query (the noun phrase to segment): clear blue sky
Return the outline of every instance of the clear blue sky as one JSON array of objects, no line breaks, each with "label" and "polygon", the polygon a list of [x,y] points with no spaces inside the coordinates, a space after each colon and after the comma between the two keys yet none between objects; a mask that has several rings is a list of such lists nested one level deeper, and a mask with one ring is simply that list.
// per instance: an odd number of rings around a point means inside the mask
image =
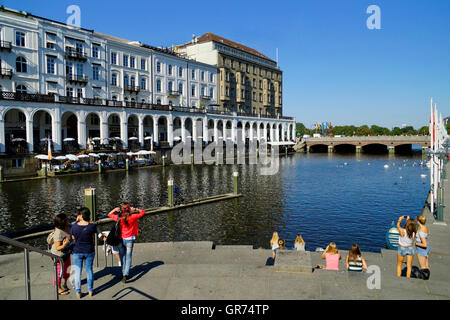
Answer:
[{"label": "clear blue sky", "polygon": [[[391,128],[397,125],[408,124],[417,128],[427,124],[429,117],[429,101],[432,96],[444,117],[450,115],[450,0],[388,0],[353,0],[243,1],[118,1],[15,0],[1,2],[6,7],[24,10],[37,15],[63,22],[67,20],[66,8],[73,3],[81,7],[81,27],[157,46],[166,46],[188,42],[193,34],[200,35],[207,32],[211,32],[253,48],[275,60],[277,47],[279,51],[279,65],[284,72],[283,81],[283,102],[284,114],[293,116],[308,127],[317,122],[329,121],[334,125],[352,124],[357,125],[374,124]],[[370,15],[366,13],[367,6],[377,4],[381,10],[381,30],[369,30],[366,26],[366,21]]]}]

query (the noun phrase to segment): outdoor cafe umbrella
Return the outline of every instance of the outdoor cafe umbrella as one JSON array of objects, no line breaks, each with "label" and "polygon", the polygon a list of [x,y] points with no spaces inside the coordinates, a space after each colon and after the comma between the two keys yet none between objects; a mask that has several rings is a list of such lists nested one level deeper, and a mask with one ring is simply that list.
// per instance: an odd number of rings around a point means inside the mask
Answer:
[{"label": "outdoor cafe umbrella", "polygon": [[41,155],[36,155],[35,157],[36,159],[45,160],[49,160],[48,155],[44,155],[40,154]]},{"label": "outdoor cafe umbrella", "polygon": [[66,142],[71,141],[75,141],[75,139],[73,138],[68,137],[70,138],[66,138],[62,141]]},{"label": "outdoor cafe umbrella", "polygon": [[68,158],[65,156],[58,156],[53,159],[57,160],[65,160]]},{"label": "outdoor cafe umbrella", "polygon": [[25,141],[25,139],[21,138],[15,138],[10,141],[14,142],[18,142]]},{"label": "outdoor cafe umbrella", "polygon": [[139,138],[135,137],[131,137],[127,140],[136,140]]},{"label": "outdoor cafe umbrella", "polygon": [[68,154],[67,156],[66,154],[67,159],[73,161],[78,161],[79,159],[77,156],[72,154]]},{"label": "outdoor cafe umbrella", "polygon": [[100,158],[100,155],[93,153],[91,153],[87,156],[98,158]]}]

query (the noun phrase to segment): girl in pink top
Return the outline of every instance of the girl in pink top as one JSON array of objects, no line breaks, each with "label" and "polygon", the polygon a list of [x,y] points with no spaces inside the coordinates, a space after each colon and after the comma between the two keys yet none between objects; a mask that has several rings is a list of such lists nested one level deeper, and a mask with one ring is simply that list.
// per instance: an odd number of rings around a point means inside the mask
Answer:
[{"label": "girl in pink top", "polygon": [[323,253],[322,258],[326,260],[326,265],[325,269],[328,270],[334,270],[338,271],[339,269],[339,261],[341,258],[341,256],[334,242],[331,242],[327,247]]}]

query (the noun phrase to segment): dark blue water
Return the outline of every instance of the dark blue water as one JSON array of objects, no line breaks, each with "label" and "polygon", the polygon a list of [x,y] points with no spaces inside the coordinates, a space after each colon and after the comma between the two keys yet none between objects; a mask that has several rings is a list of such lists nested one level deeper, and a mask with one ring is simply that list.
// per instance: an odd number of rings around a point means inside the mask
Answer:
[{"label": "dark blue water", "polygon": [[[385,246],[385,235],[390,223],[401,215],[417,216],[421,212],[429,187],[429,168],[420,165],[422,156],[381,156],[321,154],[298,154],[281,158],[278,174],[262,177],[259,165],[230,165],[176,166],[103,174],[97,174],[4,184],[0,185],[0,233],[21,229],[39,224],[52,222],[54,215],[63,212],[74,218],[75,208],[84,204],[84,189],[90,187],[96,188],[99,215],[104,215],[124,200],[129,201],[137,207],[150,208],[167,204],[167,180],[172,177],[179,188],[181,197],[186,201],[222,193],[228,193],[233,191],[232,174],[236,169],[239,173],[239,190],[244,196],[237,200],[230,200],[152,216],[147,216],[140,221],[140,235],[137,242],[208,240],[220,244],[243,244],[267,248],[273,231],[277,231],[287,242],[287,247],[292,247],[297,233],[301,233],[309,250],[325,246],[332,241],[341,249],[348,249],[352,243],[358,243],[364,251],[378,251]],[[44,239],[27,241],[32,244],[45,247]],[[0,252],[11,252],[12,248],[0,247]],[[104,224],[103,229],[111,227]],[[386,163],[390,168],[383,168]],[[427,174],[425,179],[420,174]]]}]

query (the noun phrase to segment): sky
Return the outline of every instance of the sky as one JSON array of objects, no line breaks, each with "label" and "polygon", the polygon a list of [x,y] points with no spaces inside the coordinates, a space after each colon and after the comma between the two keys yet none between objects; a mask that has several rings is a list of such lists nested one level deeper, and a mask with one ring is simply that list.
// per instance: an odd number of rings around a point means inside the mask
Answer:
[{"label": "sky", "polygon": [[[310,129],[318,122],[329,122],[333,125],[376,125],[391,128],[405,124],[419,128],[428,124],[430,113],[430,97],[437,105],[437,109],[445,117],[450,115],[450,0],[369,0],[356,0],[236,1],[176,1],[118,1],[14,0],[0,2],[6,7],[26,11],[36,15],[66,23],[69,14],[65,12],[69,5],[78,5],[81,10],[81,27],[116,36],[156,46],[169,46],[185,43],[191,40],[193,34],[198,36],[211,32],[253,48],[276,61],[277,48],[279,65],[283,73],[283,116],[293,116]],[[373,22],[373,12],[366,11],[371,4],[379,7],[380,29],[368,29],[367,21]]]}]

